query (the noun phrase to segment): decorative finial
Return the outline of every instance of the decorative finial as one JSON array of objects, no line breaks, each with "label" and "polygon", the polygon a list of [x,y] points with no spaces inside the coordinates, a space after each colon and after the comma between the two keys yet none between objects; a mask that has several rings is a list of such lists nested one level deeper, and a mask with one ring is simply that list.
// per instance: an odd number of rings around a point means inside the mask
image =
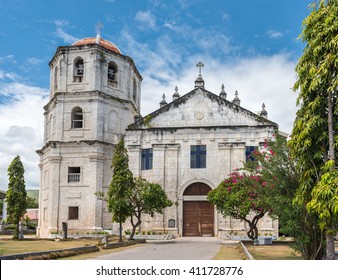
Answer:
[{"label": "decorative finial", "polygon": [[162,107],[166,105],[167,105],[165,94],[163,94],[162,97],[162,101],[160,103],[160,107]]},{"label": "decorative finial", "polygon": [[232,102],[237,105],[240,106],[240,100],[238,96],[238,92],[236,89],[235,93],[235,97]]},{"label": "decorative finial", "polygon": [[265,106],[266,108],[265,103],[262,104],[262,109],[260,113],[261,118],[262,117],[267,118],[268,114],[265,108]]},{"label": "decorative finial", "polygon": [[180,96],[178,92],[178,88],[176,85],[175,90],[175,92],[172,97],[173,97],[173,100],[175,100],[179,98]]},{"label": "decorative finial", "polygon": [[221,91],[219,95],[220,95],[220,97],[224,98],[225,100],[227,96],[227,92],[226,94],[224,84],[222,84],[221,89]]}]

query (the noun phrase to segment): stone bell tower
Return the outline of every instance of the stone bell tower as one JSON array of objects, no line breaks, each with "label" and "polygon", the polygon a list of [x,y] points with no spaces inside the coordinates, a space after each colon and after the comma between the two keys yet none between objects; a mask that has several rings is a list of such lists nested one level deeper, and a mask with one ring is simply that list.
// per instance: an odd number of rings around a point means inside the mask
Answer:
[{"label": "stone bell tower", "polygon": [[111,217],[104,203],[96,198],[95,192],[106,191],[110,183],[112,174],[110,166],[115,146],[128,125],[133,122],[135,115],[139,116],[142,78],[130,57],[123,55],[117,46],[97,35],[97,37],[83,39],[76,42],[71,46],[64,46],[58,47],[54,56],[49,64],[50,70],[50,96],[49,101],[44,107],[45,128],[44,139],[44,146],[36,152],[40,155],[41,182],[40,187],[40,211],[38,233],[39,237],[48,237],[50,233],[60,231],[63,223],[67,223],[69,232],[90,232],[97,231],[111,227]]}]

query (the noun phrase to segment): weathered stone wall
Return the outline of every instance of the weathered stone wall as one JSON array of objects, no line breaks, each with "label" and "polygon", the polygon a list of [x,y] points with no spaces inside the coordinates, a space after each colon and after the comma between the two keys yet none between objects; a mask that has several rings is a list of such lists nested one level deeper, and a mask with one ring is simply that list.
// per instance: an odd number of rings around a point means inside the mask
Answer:
[{"label": "weathered stone wall", "polygon": [[[99,191],[107,191],[112,177],[111,163],[114,147],[129,124],[133,122],[135,115],[139,114],[141,80],[142,79],[130,58],[109,51],[97,45],[69,47],[60,47],[50,63],[51,75],[50,100],[45,107],[45,124],[44,147],[38,151],[40,158],[41,179],[40,194],[40,211],[38,235],[46,238],[51,232],[55,232],[61,229],[62,222],[67,222],[70,232],[90,232],[111,227],[111,215],[108,211],[105,202],[97,199],[95,193]],[[84,61],[84,72],[80,82],[74,78],[74,62],[81,57]],[[76,128],[72,127],[72,110],[77,107],[82,109],[82,127]],[[116,83],[108,83],[108,62],[114,62],[118,69]],[[75,167],[80,168],[80,182],[68,182],[69,167]],[[78,207],[79,211],[78,219],[69,219],[68,207]]]},{"label": "weathered stone wall", "polygon": [[[226,108],[225,104],[221,105],[210,99],[202,91],[196,92],[190,99],[175,106],[171,109],[155,115],[143,126],[128,130],[126,137],[126,143],[129,149],[130,167],[135,176],[140,176],[152,182],[159,183],[166,192],[171,200],[176,203],[171,207],[166,209],[163,215],[157,215],[154,220],[144,219],[142,228],[146,230],[168,230],[168,220],[173,218],[176,222],[176,228],[170,230],[182,235],[184,190],[191,184],[197,182],[204,182],[213,189],[234,170],[242,167],[245,160],[245,146],[254,146],[264,150],[264,141],[272,138],[274,126],[260,126],[253,114],[235,107]],[[215,211],[215,220],[214,227],[216,236],[227,238],[233,233],[245,235],[246,225],[242,222],[229,217],[225,218]],[[190,169],[190,145],[206,145],[206,168]],[[153,168],[149,170],[141,170],[141,151],[148,148],[153,148]],[[278,225],[266,216],[259,225],[260,230],[278,235]],[[206,200],[206,196],[195,199],[198,200]]]}]

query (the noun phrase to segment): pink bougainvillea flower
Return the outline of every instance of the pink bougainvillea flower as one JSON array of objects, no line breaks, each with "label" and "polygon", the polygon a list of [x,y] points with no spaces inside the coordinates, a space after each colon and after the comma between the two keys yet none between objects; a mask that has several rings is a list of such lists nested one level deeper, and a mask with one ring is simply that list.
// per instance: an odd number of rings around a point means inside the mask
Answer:
[{"label": "pink bougainvillea flower", "polygon": [[233,188],[229,187],[226,189],[230,192],[232,189]]}]

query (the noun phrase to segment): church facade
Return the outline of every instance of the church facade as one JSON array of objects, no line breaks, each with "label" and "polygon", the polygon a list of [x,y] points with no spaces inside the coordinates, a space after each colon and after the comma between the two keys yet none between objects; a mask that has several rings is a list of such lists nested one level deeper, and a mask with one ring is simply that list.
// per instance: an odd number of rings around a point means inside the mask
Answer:
[{"label": "church facade", "polygon": [[[130,169],[136,177],[142,177],[152,182],[160,184],[174,204],[165,210],[163,214],[152,217],[144,216],[139,230],[171,233],[180,236],[215,236],[228,239],[233,234],[245,235],[246,224],[230,217],[223,218],[206,199],[207,193],[214,188],[232,171],[241,167],[252,151],[256,149],[263,150],[265,141],[272,139],[278,125],[267,119],[267,113],[264,108],[258,115],[241,107],[237,92],[234,100],[228,101],[223,85],[219,94],[215,94],[205,89],[201,71],[203,64],[199,63],[200,71],[191,91],[181,96],[176,86],[171,102],[167,102],[164,95],[159,109],[144,117],[140,117],[140,105],[142,77],[130,57],[126,56],[112,43],[97,36],[96,38],[85,38],[69,46],[59,47],[50,63],[50,100],[44,107],[45,125],[44,146],[37,151],[40,156],[41,184],[40,189],[40,213],[38,231],[38,236],[45,237],[62,229],[62,223],[67,222],[69,232],[93,232],[108,229],[118,230],[117,225],[113,225],[105,202],[97,199],[95,193],[99,191],[107,192],[112,176],[111,163],[114,147],[123,135],[129,156]],[[259,227],[262,232],[278,235],[278,223],[267,216],[261,220]],[[124,229],[128,229],[128,224],[124,224]]]}]

